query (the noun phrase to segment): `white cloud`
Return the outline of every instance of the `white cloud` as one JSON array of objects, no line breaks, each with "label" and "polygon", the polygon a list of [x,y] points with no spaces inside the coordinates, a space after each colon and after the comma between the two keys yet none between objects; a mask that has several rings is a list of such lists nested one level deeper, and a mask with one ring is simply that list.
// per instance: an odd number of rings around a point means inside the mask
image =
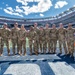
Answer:
[{"label": "white cloud", "polygon": [[19,6],[16,6],[15,12],[22,13],[24,11],[20,9]]},{"label": "white cloud", "polygon": [[57,3],[56,1],[55,7],[56,9],[61,8],[68,4],[66,1],[58,1]]},{"label": "white cloud", "polygon": [[39,15],[42,17],[45,15],[41,14]]},{"label": "white cloud", "polygon": [[[3,10],[9,14],[10,12],[8,11],[12,11],[14,13],[22,14],[27,15],[33,13],[42,13],[47,11],[51,8],[52,4],[51,0],[16,0],[17,2],[22,4],[22,6],[15,6],[15,8],[13,10],[12,7],[8,7],[5,9]],[[37,2],[37,5],[34,5],[34,4],[31,6],[30,6],[27,4],[31,2]],[[42,16],[43,16],[43,15],[42,14]]]},{"label": "white cloud", "polygon": [[12,7],[7,7],[6,9],[12,12],[14,11]]},{"label": "white cloud", "polygon": [[15,0],[18,2],[23,4],[21,5],[28,5],[28,2],[40,2],[40,0]]},{"label": "white cloud", "polygon": [[[52,5],[51,1],[49,0],[44,1],[46,0],[31,0],[37,2],[39,3],[36,5],[32,5],[32,7],[23,5],[24,6],[20,7],[24,9],[24,14],[27,15],[31,13],[38,13],[48,11]],[[29,1],[30,1],[30,0],[29,0]]]},{"label": "white cloud", "polygon": [[6,7],[8,8],[4,9],[5,13],[12,15],[23,17],[24,16],[20,14],[15,12],[14,11],[11,7]]}]

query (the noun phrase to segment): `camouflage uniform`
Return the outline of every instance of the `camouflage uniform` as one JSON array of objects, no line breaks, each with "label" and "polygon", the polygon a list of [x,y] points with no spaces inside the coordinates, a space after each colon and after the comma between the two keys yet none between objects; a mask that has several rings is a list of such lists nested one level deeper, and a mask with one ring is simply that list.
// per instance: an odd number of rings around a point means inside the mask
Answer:
[{"label": "camouflage uniform", "polygon": [[10,29],[6,28],[2,28],[1,32],[2,42],[3,43],[2,46],[2,50],[1,54],[3,51],[4,43],[5,43],[7,48],[8,54],[9,55],[10,54],[9,43],[10,33]]},{"label": "camouflage uniform", "polygon": [[33,46],[35,54],[37,54],[37,50],[36,37],[36,32],[34,30],[30,30],[28,34],[29,43],[30,53],[32,56],[32,46]]},{"label": "camouflage uniform", "polygon": [[71,28],[67,28],[67,40],[68,50],[68,54],[72,54],[70,55],[73,56],[74,50],[74,35],[75,29]]},{"label": "camouflage uniform", "polygon": [[[21,56],[22,52],[22,45],[24,50],[24,56],[26,53],[26,30],[19,30],[18,34],[18,38],[19,48],[19,53]],[[22,39],[22,40],[21,41],[21,39]]]},{"label": "camouflage uniform", "polygon": [[58,31],[58,35],[59,45],[60,53],[62,53],[62,44],[63,46],[65,51],[65,55],[67,53],[66,42],[65,38],[66,40],[66,29],[64,28],[59,28]]},{"label": "camouflage uniform", "polygon": [[56,28],[54,29],[52,28],[50,32],[51,32],[51,53],[55,53],[56,51],[57,39],[57,29]]},{"label": "camouflage uniform", "polygon": [[50,28],[46,28],[44,29],[45,35],[45,50],[47,50],[47,44],[48,46],[48,51],[49,53],[51,48],[50,43],[51,40],[50,35]]},{"label": "camouflage uniform", "polygon": [[11,29],[11,34],[12,46],[13,54],[15,54],[15,48],[17,44],[17,53],[19,53],[19,49],[18,36],[18,31],[21,29],[17,28],[15,28],[15,27]]},{"label": "camouflage uniform", "polygon": [[[37,48],[35,49],[38,50],[37,52],[39,52],[39,32],[39,28],[34,27],[34,31],[36,32],[36,40],[35,38],[36,42],[37,43],[35,43]],[[35,47],[35,46],[34,45],[34,47]]]},{"label": "camouflage uniform", "polygon": [[44,52],[42,53],[46,53],[45,46],[45,34],[44,29],[42,30],[40,30],[39,35],[39,39],[40,49],[41,53]]},{"label": "camouflage uniform", "polygon": [[3,40],[1,35],[2,31],[1,30],[3,29],[0,29],[0,57],[2,55],[3,51],[3,41],[1,40]]}]

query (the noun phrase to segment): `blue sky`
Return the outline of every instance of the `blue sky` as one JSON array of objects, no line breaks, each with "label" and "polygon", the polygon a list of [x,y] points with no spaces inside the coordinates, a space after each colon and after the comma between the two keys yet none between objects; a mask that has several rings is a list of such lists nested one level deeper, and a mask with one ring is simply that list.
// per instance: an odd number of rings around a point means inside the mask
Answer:
[{"label": "blue sky", "polygon": [[75,4],[75,0],[1,0],[0,3],[0,16],[12,17],[17,18],[42,18],[46,17],[55,16],[58,14],[59,14],[68,9],[71,7],[73,7]]}]

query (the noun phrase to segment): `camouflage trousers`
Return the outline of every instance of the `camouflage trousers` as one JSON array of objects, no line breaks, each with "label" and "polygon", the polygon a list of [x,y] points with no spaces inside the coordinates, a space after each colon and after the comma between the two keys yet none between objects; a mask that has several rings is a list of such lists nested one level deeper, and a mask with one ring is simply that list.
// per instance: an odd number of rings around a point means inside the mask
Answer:
[{"label": "camouflage trousers", "polygon": [[34,40],[33,46],[34,50],[34,53],[37,55],[39,51],[39,41],[38,40]]},{"label": "camouflage trousers", "polygon": [[37,54],[38,52],[38,47],[37,40],[29,40],[29,46],[31,55],[32,53],[32,49],[34,49],[34,53]]},{"label": "camouflage trousers", "polygon": [[3,42],[1,38],[0,41],[0,55],[3,54]]},{"label": "camouflage trousers", "polygon": [[42,53],[46,53],[46,47],[45,40],[41,39],[39,41],[40,49],[41,53],[44,52]]},{"label": "camouflage trousers", "polygon": [[63,45],[65,53],[66,55],[67,53],[66,41],[65,39],[61,39],[63,40],[59,40],[59,45],[60,53],[62,53],[62,45]]},{"label": "camouflage trousers", "polygon": [[46,38],[45,41],[44,47],[45,45],[45,49],[47,52],[47,48],[48,46],[48,51],[49,53],[51,49],[51,45],[50,40],[51,42],[50,38]]},{"label": "camouflage trousers", "polygon": [[30,54],[32,54],[32,52],[33,40],[29,40],[29,42]]},{"label": "camouflage trousers", "polygon": [[19,44],[18,39],[14,39],[10,40],[12,41],[12,50],[14,55],[16,52],[16,45],[17,47],[17,53],[19,53]]},{"label": "camouflage trousers", "polygon": [[72,38],[67,41],[68,50],[68,54],[69,54],[73,55],[74,51],[74,38],[73,40]]},{"label": "camouflage trousers", "polygon": [[56,51],[57,39],[51,39],[51,52],[53,53],[54,52],[55,54]]},{"label": "camouflage trousers", "polygon": [[[35,42],[34,43],[36,44],[38,52],[39,52],[39,39],[35,39]],[[34,44],[34,46],[35,46],[35,45]]]},{"label": "camouflage trousers", "polygon": [[0,48],[1,51],[0,52],[1,55],[3,53],[4,43],[6,45],[8,54],[10,53],[9,44],[9,39],[2,39],[2,42],[0,46],[1,50]]},{"label": "camouflage trousers", "polygon": [[[19,40],[19,53],[22,54],[22,51],[24,55],[26,54],[26,40]],[[22,46],[24,50],[24,52],[22,50]]]}]

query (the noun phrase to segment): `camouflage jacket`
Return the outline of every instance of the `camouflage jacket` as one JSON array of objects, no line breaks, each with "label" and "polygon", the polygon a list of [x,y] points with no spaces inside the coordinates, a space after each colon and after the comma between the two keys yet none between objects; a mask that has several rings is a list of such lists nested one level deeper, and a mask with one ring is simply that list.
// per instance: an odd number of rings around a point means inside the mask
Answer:
[{"label": "camouflage jacket", "polygon": [[44,29],[42,30],[40,30],[39,35],[39,40],[45,40],[45,33]]},{"label": "camouflage jacket", "polygon": [[1,35],[3,39],[9,39],[10,37],[10,29],[8,28],[2,28],[1,31]]},{"label": "camouflage jacket", "polygon": [[34,26],[34,30],[36,33],[37,39],[39,39],[39,35],[40,31],[38,27],[36,29]]},{"label": "camouflage jacket", "polygon": [[66,37],[66,29],[64,28],[59,28],[58,31],[58,40],[64,40]]},{"label": "camouflage jacket", "polygon": [[12,28],[11,31],[11,39],[18,39],[18,33],[20,29],[18,28]]},{"label": "camouflage jacket", "polygon": [[53,29],[53,27],[50,32],[51,34],[51,39],[58,39],[58,37],[57,33],[58,33],[57,29]]},{"label": "camouflage jacket", "polygon": [[33,29],[31,32],[31,29],[28,33],[28,36],[29,40],[35,40],[37,36],[35,35],[37,35],[35,31]]},{"label": "camouflage jacket", "polygon": [[46,40],[47,39],[50,38],[50,31],[51,29],[50,28],[46,29],[45,27],[44,31]]},{"label": "camouflage jacket", "polygon": [[69,29],[68,27],[67,29],[67,39],[74,39],[74,37],[75,29],[73,28]]},{"label": "camouflage jacket", "polygon": [[21,39],[26,40],[26,30],[19,30],[18,33],[18,39],[20,40]]}]

